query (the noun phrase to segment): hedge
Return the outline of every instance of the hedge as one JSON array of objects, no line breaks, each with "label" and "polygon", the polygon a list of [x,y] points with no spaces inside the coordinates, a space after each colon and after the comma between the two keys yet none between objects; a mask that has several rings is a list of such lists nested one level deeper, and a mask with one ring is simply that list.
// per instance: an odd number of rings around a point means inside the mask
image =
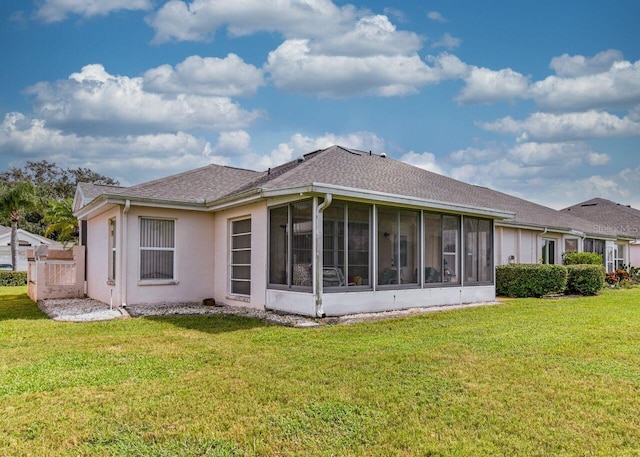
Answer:
[{"label": "hedge", "polygon": [[583,265],[587,264],[596,265],[603,265],[603,259],[601,255],[596,253],[590,252],[568,252],[563,254],[563,261],[564,265]]},{"label": "hedge", "polygon": [[27,272],[23,271],[0,271],[0,286],[23,286],[27,284]]},{"label": "hedge", "polygon": [[567,271],[566,267],[560,265],[538,264],[510,264],[496,267],[496,293],[499,295],[522,298],[523,297],[540,297],[547,294],[554,293],[561,293],[565,290],[567,282]]},{"label": "hedge", "polygon": [[595,295],[604,287],[606,273],[603,265],[582,265],[567,265],[567,287],[566,292],[570,294]]}]

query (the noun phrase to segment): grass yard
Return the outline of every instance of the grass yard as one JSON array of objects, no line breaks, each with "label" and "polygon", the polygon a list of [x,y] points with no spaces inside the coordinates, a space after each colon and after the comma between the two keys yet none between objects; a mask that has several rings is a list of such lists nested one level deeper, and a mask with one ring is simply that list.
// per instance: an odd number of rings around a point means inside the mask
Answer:
[{"label": "grass yard", "polygon": [[444,312],[403,319],[315,329],[291,329],[233,317],[185,317],[125,320],[94,323],[61,323],[48,320],[26,296],[24,288],[0,288],[0,456],[71,456],[441,456],[640,455],[640,289],[605,291],[601,296],[558,300],[519,299],[494,306]]}]

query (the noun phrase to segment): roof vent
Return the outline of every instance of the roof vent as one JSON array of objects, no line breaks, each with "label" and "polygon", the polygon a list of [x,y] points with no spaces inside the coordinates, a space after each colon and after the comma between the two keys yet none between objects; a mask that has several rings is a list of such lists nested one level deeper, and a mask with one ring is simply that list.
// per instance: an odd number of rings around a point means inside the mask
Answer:
[{"label": "roof vent", "polygon": [[387,154],[384,152],[383,151],[380,155],[380,157],[385,158],[387,157]]},{"label": "roof vent", "polygon": [[300,156],[297,158],[297,162],[300,163],[305,161],[305,157],[304,156]]}]

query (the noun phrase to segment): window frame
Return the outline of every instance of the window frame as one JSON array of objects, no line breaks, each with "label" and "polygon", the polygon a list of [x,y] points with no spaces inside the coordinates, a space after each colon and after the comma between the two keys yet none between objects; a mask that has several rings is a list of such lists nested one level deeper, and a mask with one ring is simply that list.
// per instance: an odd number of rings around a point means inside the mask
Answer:
[{"label": "window frame", "polygon": [[108,219],[108,251],[107,282],[110,284],[115,284],[117,269],[117,220],[115,217]]},{"label": "window frame", "polygon": [[[138,221],[138,278],[138,284],[144,285],[177,284],[178,280],[177,269],[177,231],[178,226],[177,219],[173,218],[146,216],[139,216]],[[142,247],[142,228],[144,220],[150,220],[172,222],[173,224],[173,247]],[[143,251],[168,252],[173,252],[172,273],[172,278],[142,278],[142,255]]]},{"label": "window frame", "polygon": [[[462,251],[465,257],[464,262],[464,266],[463,285],[469,284],[478,285],[493,284],[494,280],[495,260],[494,225],[492,219],[476,217],[464,216],[462,224],[464,234],[463,238],[464,244]],[[488,241],[491,254],[489,258],[490,264],[487,269],[490,279],[480,279],[483,270],[482,265],[482,259],[487,257],[483,255],[481,247],[482,240],[480,234],[482,231],[482,225],[487,222],[489,223],[489,234]],[[475,226],[473,242],[473,252],[469,252],[468,237],[467,222],[475,222]],[[471,254],[473,257],[475,272],[475,278],[469,278],[467,268],[467,256]]]},{"label": "window frame", "polygon": [[[251,275],[252,259],[252,253],[253,237],[252,239],[253,227],[251,216],[244,216],[230,220],[229,221],[229,239],[228,284],[228,294],[233,297],[251,298],[251,294],[252,274]],[[249,264],[237,264],[233,262],[234,254],[237,252],[249,252]],[[234,267],[249,267],[249,278],[234,278]],[[247,236],[249,237],[249,247],[234,248],[233,238]],[[245,282],[249,284],[249,293],[245,294],[233,291],[234,282]],[[248,232],[234,233],[234,224],[249,221],[250,226]]]}]

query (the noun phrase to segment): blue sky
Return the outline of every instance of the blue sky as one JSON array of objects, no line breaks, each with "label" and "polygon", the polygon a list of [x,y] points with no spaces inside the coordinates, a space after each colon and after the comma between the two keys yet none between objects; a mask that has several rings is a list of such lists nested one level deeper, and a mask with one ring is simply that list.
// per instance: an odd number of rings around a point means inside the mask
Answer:
[{"label": "blue sky", "polygon": [[324,0],[3,0],[0,4],[0,169],[23,165],[28,160],[47,159],[67,167],[89,167],[129,185],[212,163],[262,170],[332,143],[377,152],[465,181],[490,187],[557,208],[598,196],[640,208],[640,5],[639,1],[444,1],[344,2]]}]

